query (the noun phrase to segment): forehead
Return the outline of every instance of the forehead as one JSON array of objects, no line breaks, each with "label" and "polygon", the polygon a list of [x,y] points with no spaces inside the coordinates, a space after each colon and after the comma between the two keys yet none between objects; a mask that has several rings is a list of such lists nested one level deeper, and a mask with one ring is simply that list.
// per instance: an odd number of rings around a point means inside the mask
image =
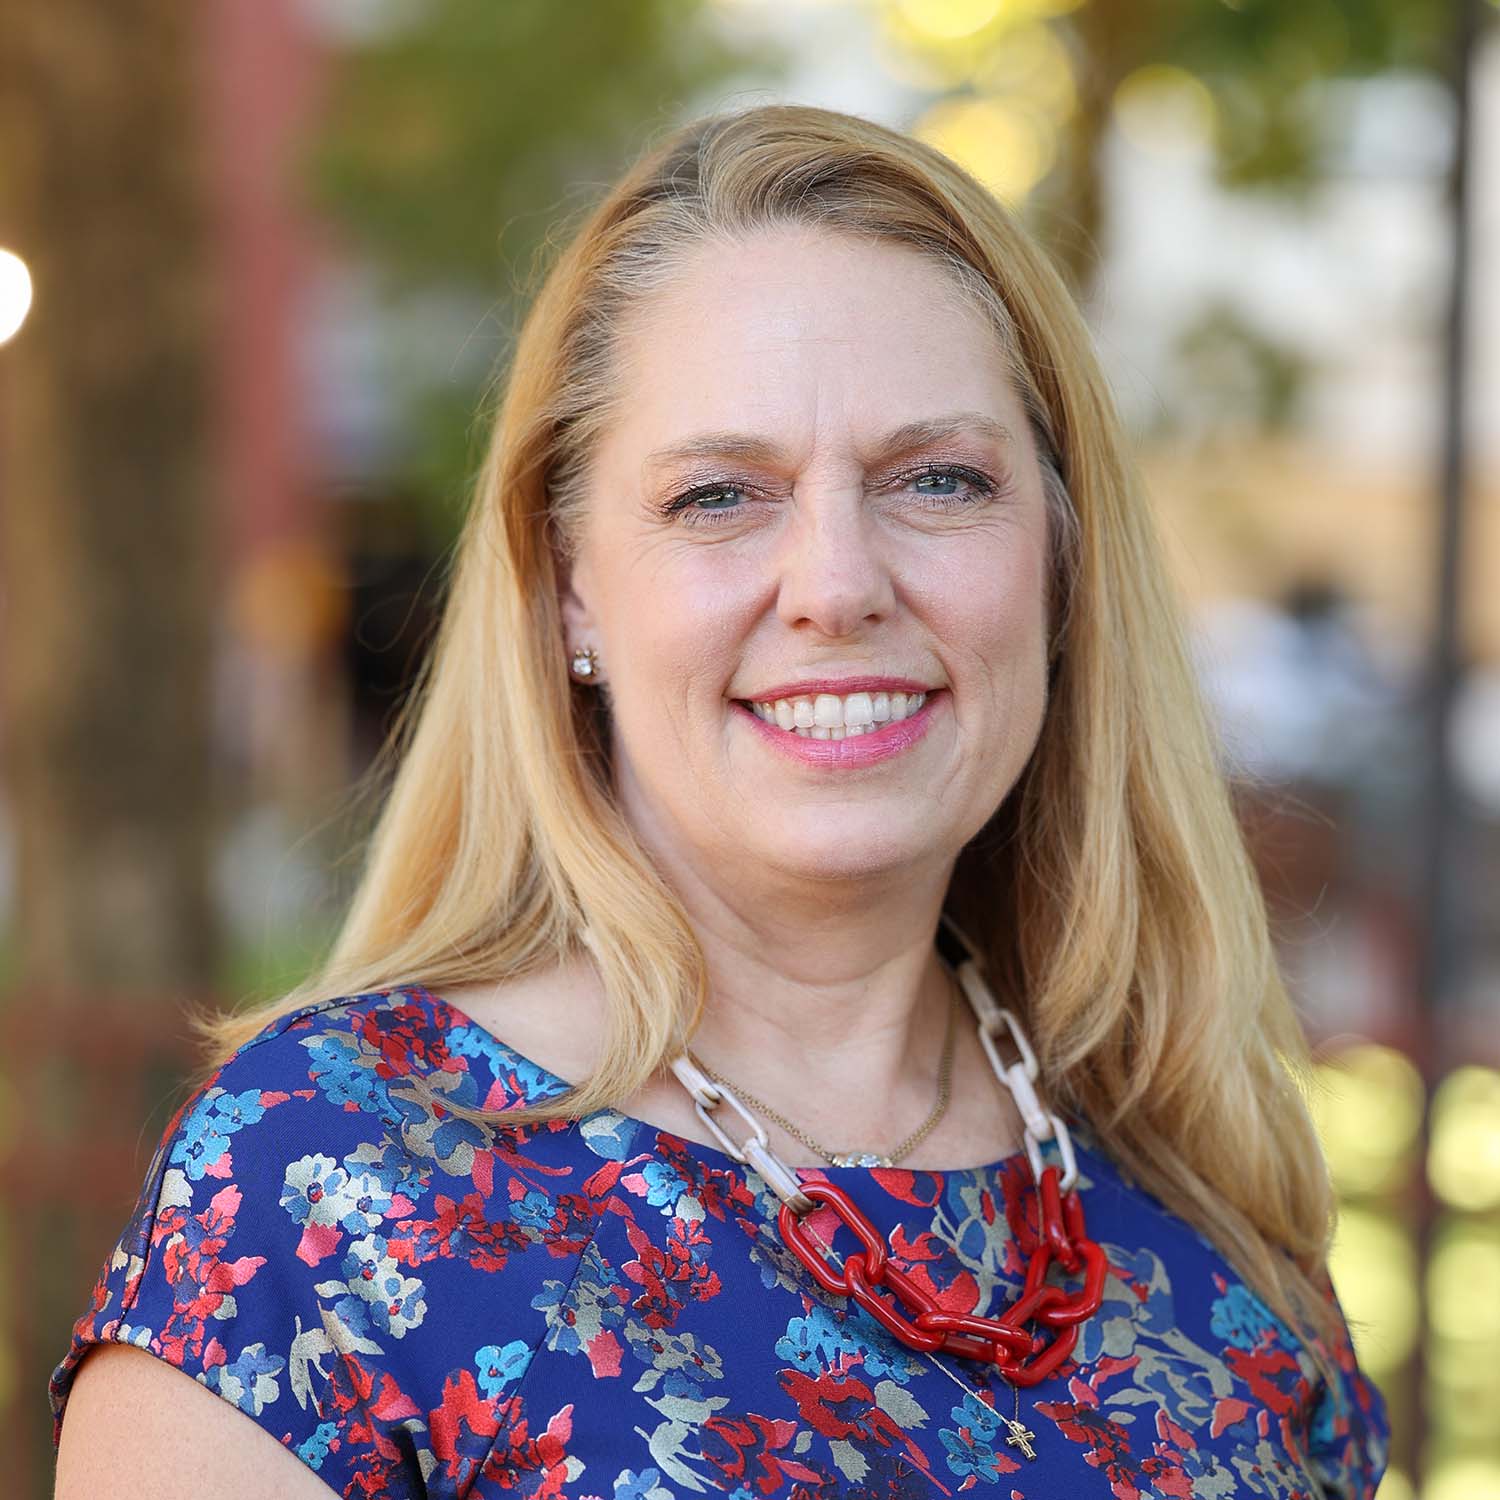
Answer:
[{"label": "forehead", "polygon": [[696,247],[669,285],[645,302],[622,335],[617,353],[625,402],[606,448],[628,461],[701,430],[735,427],[762,431],[774,441],[802,445],[825,439],[871,441],[902,424],[958,409],[985,414],[1017,434],[1025,423],[1001,345],[987,315],[943,268],[911,248],[798,227],[762,231],[744,240],[707,242]]}]

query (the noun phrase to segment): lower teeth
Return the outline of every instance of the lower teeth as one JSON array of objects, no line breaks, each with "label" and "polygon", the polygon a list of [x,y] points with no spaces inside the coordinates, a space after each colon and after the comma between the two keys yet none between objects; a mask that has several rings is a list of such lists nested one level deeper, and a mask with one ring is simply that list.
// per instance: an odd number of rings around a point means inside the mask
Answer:
[{"label": "lower teeth", "polygon": [[876,726],[872,725],[849,729],[837,728],[828,730],[821,734],[812,729],[794,728],[791,732],[803,738],[832,739],[840,739],[854,737],[873,731]]}]

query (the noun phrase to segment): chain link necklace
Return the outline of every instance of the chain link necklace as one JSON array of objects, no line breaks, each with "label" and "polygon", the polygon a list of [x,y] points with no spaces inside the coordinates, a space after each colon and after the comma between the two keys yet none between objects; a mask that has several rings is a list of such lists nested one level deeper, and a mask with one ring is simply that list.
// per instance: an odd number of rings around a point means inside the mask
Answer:
[{"label": "chain link necklace", "polygon": [[[939,1075],[939,1095],[937,1105],[923,1124],[886,1157],[870,1152],[831,1153],[779,1113],[722,1074],[700,1063],[704,1072],[716,1082],[727,1087],[834,1166],[893,1166],[901,1160],[920,1142],[945,1114],[951,1095],[951,1073],[956,1037],[955,1021],[963,993],[953,971],[944,965],[950,996]],[[1014,1395],[1012,1416],[996,1411],[996,1415],[1007,1429],[1006,1444],[1017,1449],[1026,1460],[1035,1460],[1036,1454],[1032,1445],[1035,1435],[1020,1418],[1020,1386],[1006,1380]],[[960,1379],[929,1351],[923,1351],[929,1363],[967,1395],[972,1395],[979,1406],[985,1405],[977,1388]],[[836,1250],[807,1225],[804,1230],[842,1274],[843,1263]],[[757,1226],[757,1235],[766,1232]]]},{"label": "chain link necklace", "polygon": [[940,1064],[937,1103],[925,1121],[888,1155],[865,1151],[830,1152],[785,1117],[722,1074],[701,1063],[696,1063],[714,1082],[726,1086],[788,1133],[834,1166],[889,1167],[899,1162],[923,1139],[945,1114],[950,1100],[952,1066],[956,1033],[955,1020],[961,992],[946,964],[943,969],[949,980],[949,1002],[943,1050]]},{"label": "chain link necklace", "polygon": [[[1034,1460],[1037,1455],[1032,1445],[1035,1435],[1020,1418],[1020,1385],[1008,1378],[1003,1370],[996,1369],[1001,1379],[1013,1392],[1013,1414],[1009,1417],[996,1408],[989,1408],[1005,1426],[1007,1433],[1006,1444],[1017,1449],[1026,1460]],[[988,1408],[978,1387],[967,1382],[936,1357],[930,1349],[919,1349],[936,1370],[967,1396],[972,1396],[977,1407]],[[816,1244],[843,1278],[847,1262],[841,1259],[835,1249],[809,1226],[804,1225],[803,1230]],[[764,1224],[755,1224],[753,1229],[758,1237],[771,1238]],[[843,1322],[848,1320],[848,1309],[841,1314]]]},{"label": "chain link necklace", "polygon": [[[730,1157],[754,1170],[781,1201],[776,1222],[782,1240],[823,1289],[856,1302],[903,1344],[924,1353],[957,1386],[965,1384],[934,1357],[943,1353],[992,1365],[1016,1392],[1015,1417],[997,1413],[1008,1429],[1007,1443],[1033,1461],[1032,1434],[1019,1419],[1019,1386],[1043,1382],[1072,1354],[1081,1324],[1100,1309],[1108,1263],[1103,1249],[1089,1237],[1077,1188],[1078,1168],[1066,1123],[1043,1105],[1033,1084],[1040,1069],[1014,1013],[998,1004],[981,975],[979,954],[945,914],[941,920],[968,956],[955,969],[957,981],[977,1018],[980,1040],[997,1079],[1009,1090],[1024,1121],[1024,1142],[1037,1197],[1038,1241],[1029,1258],[1021,1296],[996,1318],[949,1311],[889,1259],[886,1239],[843,1189],[830,1181],[804,1181],[771,1150],[763,1123],[747,1110],[731,1084],[714,1081],[682,1050],[670,1066],[693,1098],[700,1119]],[[830,1244],[811,1226],[810,1215],[827,1207],[861,1245],[840,1261]],[[720,1103],[728,1104],[750,1128],[750,1136],[737,1144],[713,1116]],[[1054,1259],[1068,1276],[1082,1274],[1084,1284],[1071,1292],[1046,1279]],[[1042,1142],[1055,1143],[1063,1165],[1043,1164]],[[1003,1061],[998,1044],[1006,1032],[1019,1056]],[[1042,1326],[1034,1335],[1025,1326],[1032,1321]]]}]

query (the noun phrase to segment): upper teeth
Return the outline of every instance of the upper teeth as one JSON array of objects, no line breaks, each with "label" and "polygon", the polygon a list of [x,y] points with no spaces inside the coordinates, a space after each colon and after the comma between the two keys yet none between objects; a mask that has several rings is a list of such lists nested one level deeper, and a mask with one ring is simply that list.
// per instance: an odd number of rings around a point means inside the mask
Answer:
[{"label": "upper teeth", "polygon": [[871,732],[880,724],[909,717],[922,707],[927,693],[856,692],[845,696],[830,694],[807,695],[772,701],[755,701],[749,705],[760,719],[806,737],[825,739],[841,739]]}]

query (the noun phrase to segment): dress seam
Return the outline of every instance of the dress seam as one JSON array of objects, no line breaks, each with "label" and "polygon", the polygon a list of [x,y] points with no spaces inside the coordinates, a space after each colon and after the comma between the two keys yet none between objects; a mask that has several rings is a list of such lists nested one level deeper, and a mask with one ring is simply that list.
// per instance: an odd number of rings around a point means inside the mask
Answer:
[{"label": "dress seam", "polygon": [[[585,1243],[579,1251],[575,1265],[558,1304],[559,1308],[570,1303],[588,1253],[595,1243],[603,1224],[605,1210],[601,1209]],[[545,1348],[550,1327],[544,1312],[542,1331],[535,1345],[531,1347],[526,1367],[510,1399],[520,1402],[540,1356]],[[497,1432],[496,1441],[497,1445],[506,1434]]]}]

